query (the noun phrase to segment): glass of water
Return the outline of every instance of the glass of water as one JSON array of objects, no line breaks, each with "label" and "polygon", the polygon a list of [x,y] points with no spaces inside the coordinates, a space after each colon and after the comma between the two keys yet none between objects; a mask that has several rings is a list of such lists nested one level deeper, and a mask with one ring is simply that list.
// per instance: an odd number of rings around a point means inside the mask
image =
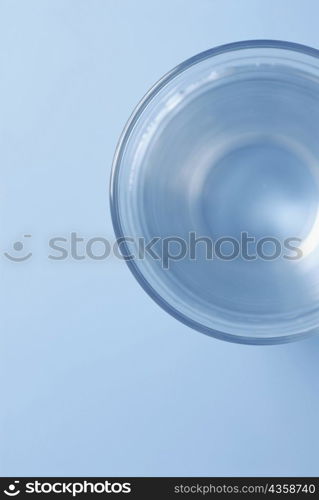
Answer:
[{"label": "glass of water", "polygon": [[286,342],[316,333],[319,323],[319,53],[313,48],[281,41],[258,40],[233,43],[201,53],[178,66],[160,80],[141,101],[125,128],[116,151],[111,182],[111,211],[115,230],[122,253],[134,275],[153,299],[167,311],[185,324],[211,336],[230,341],[254,344],[264,344]]}]

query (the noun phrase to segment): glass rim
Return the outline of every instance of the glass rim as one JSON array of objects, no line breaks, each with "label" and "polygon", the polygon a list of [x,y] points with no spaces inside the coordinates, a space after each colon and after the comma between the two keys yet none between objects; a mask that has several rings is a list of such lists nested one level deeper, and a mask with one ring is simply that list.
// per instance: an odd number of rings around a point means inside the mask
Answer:
[{"label": "glass rim", "polygon": [[[238,41],[220,45],[201,52],[185,60],[163,75],[149,90],[142,98],[134,109],[126,123],[118,141],[113,158],[109,188],[110,212],[116,239],[125,238],[121,222],[117,191],[119,174],[123,153],[133,128],[148,105],[164,86],[177,76],[196,64],[219,55],[249,49],[279,49],[319,58],[319,50],[306,45],[282,40],[264,39],[254,39]],[[267,345],[282,344],[307,338],[317,333],[317,328],[286,335],[265,337],[252,337],[228,333],[202,324],[183,313],[170,304],[149,282],[133,259],[125,259],[126,264],[139,284],[150,297],[165,311],[185,325],[206,335],[222,340],[234,343],[256,345]],[[124,253],[129,254],[128,244],[123,240]]]}]

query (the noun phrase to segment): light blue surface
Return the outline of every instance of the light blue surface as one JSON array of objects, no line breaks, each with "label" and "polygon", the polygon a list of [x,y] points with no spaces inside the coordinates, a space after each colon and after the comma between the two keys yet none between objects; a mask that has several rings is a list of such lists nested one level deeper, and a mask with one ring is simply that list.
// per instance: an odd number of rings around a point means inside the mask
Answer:
[{"label": "light blue surface", "polygon": [[[1,255],[1,355],[0,475],[319,475],[319,367],[319,338],[288,345],[261,347],[234,345],[212,339],[184,327],[154,304],[136,283],[123,262],[113,259],[102,261],[54,261],[47,259],[47,240],[54,235],[69,236],[72,230],[86,238],[98,235],[113,238],[106,189],[116,141],[131,110],[150,85],[181,60],[215,45],[247,38],[285,39],[318,47],[318,1],[177,0],[154,3],[146,1],[0,1],[0,77],[1,250],[11,252],[14,241],[23,240],[34,256],[23,263],[13,263]],[[23,234],[32,234],[32,238],[25,240]]]}]

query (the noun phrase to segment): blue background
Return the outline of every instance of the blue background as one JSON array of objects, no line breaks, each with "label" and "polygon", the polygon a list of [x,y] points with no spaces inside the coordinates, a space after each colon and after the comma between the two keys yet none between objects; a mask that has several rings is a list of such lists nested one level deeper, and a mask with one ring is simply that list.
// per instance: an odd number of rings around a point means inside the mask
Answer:
[{"label": "blue background", "polygon": [[[319,338],[288,345],[264,347],[235,345],[218,341],[188,329],[161,310],[139,287],[124,263],[114,258],[102,261],[68,259],[60,262],[48,259],[48,239],[56,235],[68,238],[73,230],[85,239],[98,236],[114,239],[108,205],[108,181],[113,153],[120,131],[136,103],[158,78],[184,59],[213,46],[242,39],[261,38],[285,39],[319,47],[318,21],[319,3],[315,0],[164,0],[160,2],[119,0],[0,0],[0,42],[1,282],[1,355],[0,475],[319,475]],[[16,264],[5,257],[5,251],[17,256],[32,250],[32,258]],[[23,241],[24,249],[18,253],[12,246],[15,241]]]}]

